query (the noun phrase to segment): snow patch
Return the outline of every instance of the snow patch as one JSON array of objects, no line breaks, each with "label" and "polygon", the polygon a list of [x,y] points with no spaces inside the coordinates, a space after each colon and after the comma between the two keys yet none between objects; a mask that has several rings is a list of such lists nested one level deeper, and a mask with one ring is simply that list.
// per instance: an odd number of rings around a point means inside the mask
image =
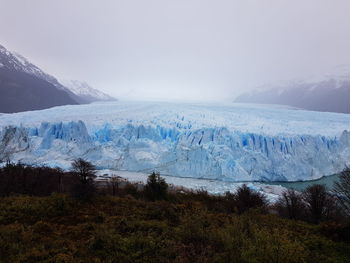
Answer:
[{"label": "snow patch", "polygon": [[23,66],[27,66],[25,65],[30,64],[24,57],[19,54],[15,52],[12,53],[16,58],[22,65]]}]

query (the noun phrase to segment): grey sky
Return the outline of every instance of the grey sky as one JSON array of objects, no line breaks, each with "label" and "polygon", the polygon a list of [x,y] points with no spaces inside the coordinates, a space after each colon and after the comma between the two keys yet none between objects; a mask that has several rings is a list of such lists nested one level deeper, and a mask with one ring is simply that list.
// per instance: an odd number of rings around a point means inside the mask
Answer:
[{"label": "grey sky", "polygon": [[210,0],[98,0],[0,0],[0,43],[9,49],[17,51],[48,72],[59,78],[86,80],[95,87],[118,97],[126,96],[151,99],[218,100],[232,98],[239,93],[262,84],[326,73],[329,69],[342,64],[350,64],[350,0]]}]

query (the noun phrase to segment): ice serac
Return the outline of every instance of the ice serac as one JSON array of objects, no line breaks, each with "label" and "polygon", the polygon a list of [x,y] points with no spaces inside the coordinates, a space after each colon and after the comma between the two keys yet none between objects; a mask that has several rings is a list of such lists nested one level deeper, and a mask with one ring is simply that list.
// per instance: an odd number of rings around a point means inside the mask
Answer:
[{"label": "ice serac", "polygon": [[34,135],[36,135],[43,138],[40,145],[41,149],[51,149],[52,143],[56,140],[60,140],[77,144],[81,146],[88,144],[92,141],[88,133],[85,124],[81,121],[76,122],[62,123],[63,122],[53,124],[49,123],[42,123],[39,129],[34,131]]},{"label": "ice serac", "polygon": [[209,128],[193,130],[182,132],[173,128],[127,125],[123,127],[114,128],[109,125],[105,125],[90,135],[83,121],[64,123],[43,123],[37,128],[26,129],[22,127],[5,127],[1,133],[0,159],[12,158],[31,163],[36,160],[41,160],[50,164],[52,157],[69,161],[77,157],[85,158],[104,168],[145,172],[155,170],[165,174],[188,177],[205,178],[232,181],[239,181],[244,180],[251,181],[263,180],[267,181],[312,179],[342,169],[349,156],[346,152],[346,147],[349,142],[349,132],[344,132],[339,140],[318,136],[269,137],[251,133],[231,132],[225,128]]},{"label": "ice serac", "polygon": [[144,172],[158,171],[165,175],[211,179],[227,181],[289,181],[314,179],[340,171],[350,162],[350,115],[330,113],[318,113],[267,106],[235,105],[209,105],[158,103],[115,102],[95,105],[64,106],[41,111],[0,115],[0,161],[12,160],[35,164],[44,164],[68,168],[73,159],[81,157],[93,162],[99,168]]}]

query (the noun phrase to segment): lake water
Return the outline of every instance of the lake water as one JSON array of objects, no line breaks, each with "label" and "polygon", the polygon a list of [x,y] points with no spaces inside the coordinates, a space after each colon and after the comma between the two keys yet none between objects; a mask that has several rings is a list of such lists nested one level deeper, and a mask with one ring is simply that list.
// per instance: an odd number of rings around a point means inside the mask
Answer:
[{"label": "lake water", "polygon": [[272,185],[280,185],[286,188],[290,189],[294,189],[298,191],[300,191],[304,190],[309,186],[315,184],[320,184],[325,185],[330,191],[333,187],[335,182],[339,180],[339,174],[334,174],[336,175],[325,176],[319,179],[315,180],[306,181],[288,182],[272,182],[267,184]]}]

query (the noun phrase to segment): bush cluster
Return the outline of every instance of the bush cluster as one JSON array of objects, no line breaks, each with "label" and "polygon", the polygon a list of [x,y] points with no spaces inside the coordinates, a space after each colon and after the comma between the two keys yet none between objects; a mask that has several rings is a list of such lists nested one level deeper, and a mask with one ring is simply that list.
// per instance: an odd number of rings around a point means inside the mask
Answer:
[{"label": "bush cluster", "polygon": [[205,202],[192,200],[174,202],[165,200],[151,202],[144,199],[126,197],[117,197],[109,195],[97,196],[89,202],[83,202],[63,194],[55,194],[47,197],[13,196],[0,198],[0,262],[142,262],[282,262],[342,262],[350,262],[350,244],[332,240],[324,231],[337,229],[337,226],[314,225],[299,221],[286,219],[270,214],[262,214],[256,210],[251,210],[242,214],[232,213],[223,213],[208,209]]},{"label": "bush cluster", "polygon": [[276,204],[269,204],[265,196],[243,185],[233,192],[228,192],[223,195],[212,195],[203,190],[192,191],[170,187],[157,172],[150,175],[146,184],[133,184],[119,177],[113,177],[106,181],[97,183],[95,167],[90,163],[78,158],[73,163],[70,172],[46,167],[36,167],[19,164],[8,164],[0,170],[0,262],[244,262],[350,262],[350,228],[347,198],[347,185],[350,174],[346,169],[341,175],[341,179],[332,193],[320,185],[311,186],[301,193],[291,190],[284,192]]}]

